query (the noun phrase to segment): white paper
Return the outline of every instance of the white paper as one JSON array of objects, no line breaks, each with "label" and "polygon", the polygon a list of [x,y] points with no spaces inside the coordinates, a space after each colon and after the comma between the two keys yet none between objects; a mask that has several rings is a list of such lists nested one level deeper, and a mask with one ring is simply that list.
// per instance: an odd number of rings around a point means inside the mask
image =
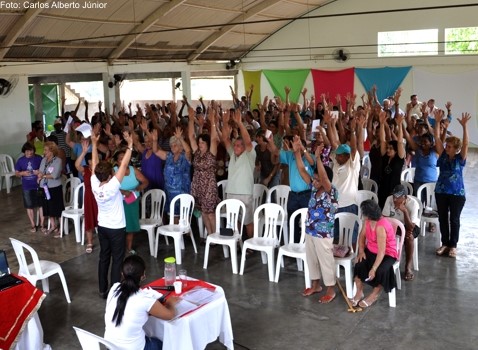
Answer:
[{"label": "white paper", "polygon": [[318,119],[314,120],[313,120],[312,124],[312,128],[311,131],[314,132],[320,132],[318,128],[320,125],[320,120]]},{"label": "white paper", "polygon": [[83,134],[84,138],[87,138],[91,136],[91,133],[92,129],[91,125],[87,123],[83,123],[74,130],[81,132]]}]

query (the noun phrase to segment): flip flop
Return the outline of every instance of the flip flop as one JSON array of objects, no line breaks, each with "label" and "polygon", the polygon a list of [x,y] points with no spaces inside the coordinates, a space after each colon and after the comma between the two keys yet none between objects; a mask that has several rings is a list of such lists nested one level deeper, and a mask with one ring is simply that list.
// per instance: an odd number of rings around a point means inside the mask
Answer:
[{"label": "flip flop", "polygon": [[320,293],[322,291],[322,287],[321,289],[317,291],[311,288],[306,288],[302,293],[302,297],[303,295],[305,297],[310,296],[314,294]]},{"label": "flip flop", "polygon": [[406,272],[404,278],[405,281],[413,281],[414,278],[414,274],[411,272]]},{"label": "flip flop", "polygon": [[37,230],[35,226],[32,226],[30,230],[31,233],[35,233]]},{"label": "flip flop", "polygon": [[93,244],[87,244],[87,247],[85,251],[89,254],[92,253],[93,249]]},{"label": "flip flop", "polygon": [[331,296],[330,295],[326,295],[322,296],[319,300],[319,303],[323,303],[324,304],[332,302],[334,300],[336,296],[336,294],[335,294]]},{"label": "flip flop", "polygon": [[360,297],[357,299],[352,298],[352,299],[349,298],[350,301],[353,307],[357,307],[357,306],[362,299],[364,298],[364,294],[362,294],[361,297]]}]

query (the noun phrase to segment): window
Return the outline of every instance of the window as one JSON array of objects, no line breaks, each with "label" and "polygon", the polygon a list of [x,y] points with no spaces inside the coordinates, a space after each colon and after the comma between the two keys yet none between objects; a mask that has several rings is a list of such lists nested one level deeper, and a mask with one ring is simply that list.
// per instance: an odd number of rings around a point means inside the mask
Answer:
[{"label": "window", "polygon": [[478,54],[478,27],[465,27],[461,28],[445,28],[445,54],[451,54],[455,55],[466,54]]},{"label": "window", "polygon": [[425,30],[414,30],[402,31],[380,32],[378,34],[378,57],[410,56],[438,55],[438,29],[427,29]]}]

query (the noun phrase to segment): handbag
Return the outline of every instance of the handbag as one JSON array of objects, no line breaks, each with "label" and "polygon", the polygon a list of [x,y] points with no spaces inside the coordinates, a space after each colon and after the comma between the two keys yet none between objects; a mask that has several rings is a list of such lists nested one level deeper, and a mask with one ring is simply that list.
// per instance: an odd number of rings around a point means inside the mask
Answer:
[{"label": "handbag", "polygon": [[233,236],[234,232],[232,228],[220,228],[220,230],[219,234],[222,236]]},{"label": "handbag", "polygon": [[334,257],[343,258],[348,255],[350,251],[350,247],[345,245],[341,245],[335,244],[333,246],[333,255]]}]

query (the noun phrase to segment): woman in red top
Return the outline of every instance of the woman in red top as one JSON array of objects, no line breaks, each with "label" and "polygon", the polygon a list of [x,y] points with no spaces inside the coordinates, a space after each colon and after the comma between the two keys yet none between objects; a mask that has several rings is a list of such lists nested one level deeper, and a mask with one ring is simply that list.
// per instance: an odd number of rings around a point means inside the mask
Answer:
[{"label": "woman in red top", "polygon": [[[396,287],[396,282],[393,267],[397,257],[395,232],[389,221],[384,217],[382,217],[382,212],[378,204],[373,200],[365,200],[360,205],[362,214],[365,219],[359,238],[358,245],[358,253],[354,270],[354,279],[357,288],[356,293],[352,301],[354,306],[358,305],[364,308],[371,306],[377,299],[382,289],[387,293]],[[373,292],[364,299],[363,282],[366,282],[373,287]]]}]

